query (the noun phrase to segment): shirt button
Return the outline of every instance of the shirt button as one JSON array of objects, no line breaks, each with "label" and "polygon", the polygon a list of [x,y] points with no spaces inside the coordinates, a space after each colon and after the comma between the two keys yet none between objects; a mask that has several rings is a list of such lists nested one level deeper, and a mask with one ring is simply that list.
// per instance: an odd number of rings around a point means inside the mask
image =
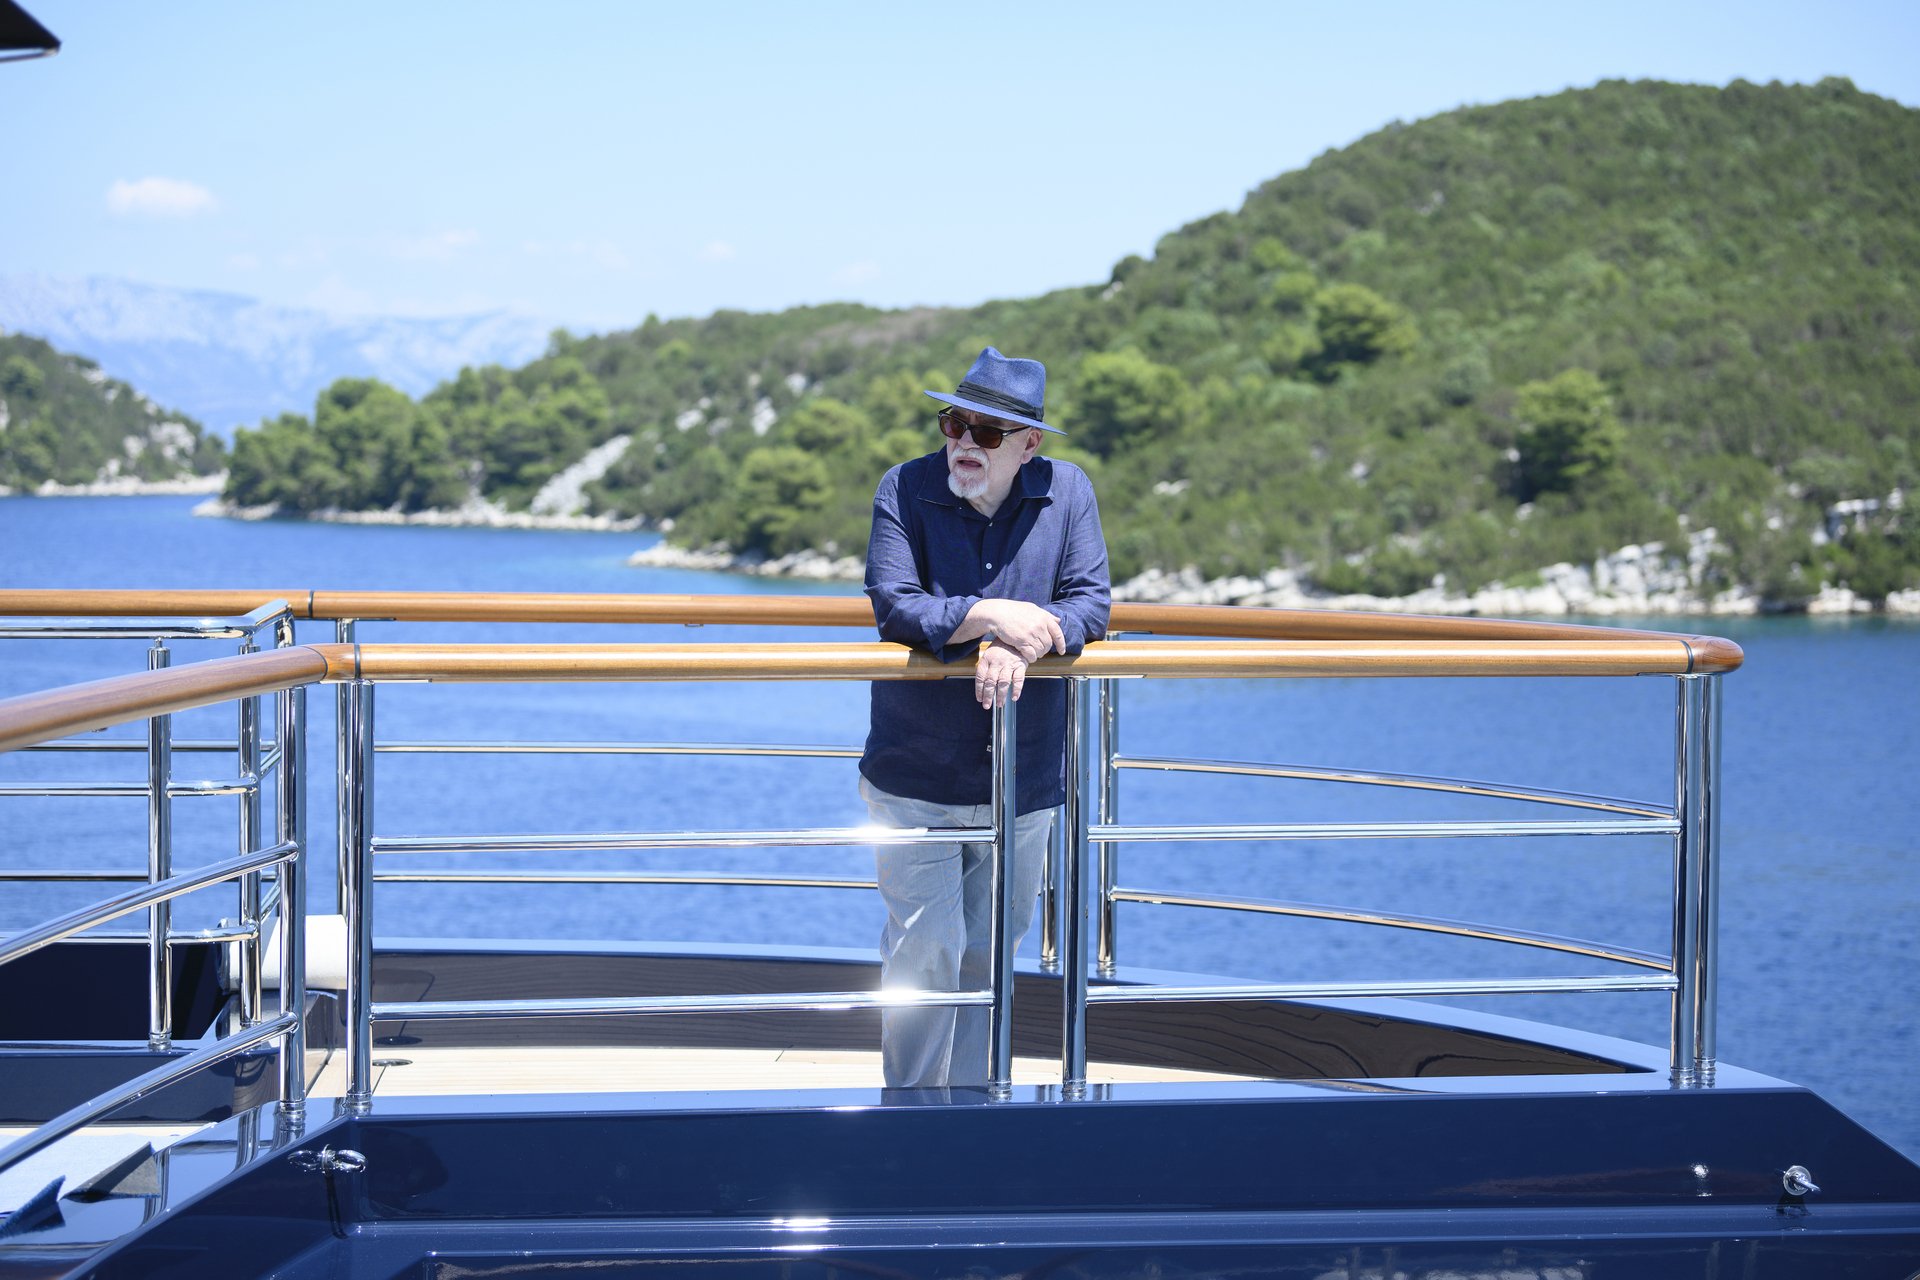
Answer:
[{"label": "shirt button", "polygon": [[992,569],[993,565],[992,562],[987,562],[985,566],[988,569]]}]

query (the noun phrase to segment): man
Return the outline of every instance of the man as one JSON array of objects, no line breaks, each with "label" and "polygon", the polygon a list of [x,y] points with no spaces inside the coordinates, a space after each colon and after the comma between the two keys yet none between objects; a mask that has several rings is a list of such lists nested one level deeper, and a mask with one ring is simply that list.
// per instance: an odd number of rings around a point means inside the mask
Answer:
[{"label": "man", "polygon": [[[1038,455],[1042,432],[1065,433],[1043,421],[1045,369],[1039,361],[1009,358],[985,348],[954,393],[925,392],[948,406],[938,414],[945,447],[887,471],[876,491],[865,581],[881,637],[925,649],[945,663],[977,654],[973,681],[879,681],[871,687],[871,727],[860,767],[861,793],[881,825],[937,828],[991,825],[991,707],[1019,699],[1015,844],[1010,873],[1015,907],[1008,928],[1016,947],[1031,922],[1054,810],[1063,801],[1064,689],[1057,679],[1025,684],[1026,667],[1045,653],[1072,653],[1105,634],[1110,602],[1107,556],[1091,481],[1080,468]],[[881,940],[883,987],[976,991],[988,985],[992,892],[991,845],[979,843],[879,847],[875,860],[888,918]],[[890,1009],[883,1012],[883,1063],[888,1087],[916,1089],[986,1083],[988,1009]]]}]

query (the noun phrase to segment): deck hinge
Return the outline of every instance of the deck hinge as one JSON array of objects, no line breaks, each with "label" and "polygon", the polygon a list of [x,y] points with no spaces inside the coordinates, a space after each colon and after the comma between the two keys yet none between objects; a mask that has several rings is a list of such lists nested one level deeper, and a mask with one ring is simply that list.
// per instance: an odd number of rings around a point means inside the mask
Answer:
[{"label": "deck hinge", "polygon": [[366,1168],[367,1160],[364,1154],[350,1149],[341,1149],[337,1151],[329,1145],[317,1152],[304,1150],[293,1153],[289,1158],[294,1167],[307,1172],[318,1172],[331,1176],[336,1173],[358,1173]]}]

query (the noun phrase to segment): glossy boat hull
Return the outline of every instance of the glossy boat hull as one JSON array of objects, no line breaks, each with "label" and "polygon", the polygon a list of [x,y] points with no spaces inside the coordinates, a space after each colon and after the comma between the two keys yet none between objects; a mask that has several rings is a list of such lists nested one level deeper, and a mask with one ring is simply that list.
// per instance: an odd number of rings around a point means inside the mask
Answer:
[{"label": "glossy boat hull", "polygon": [[[1044,1089],[994,1104],[959,1093],[933,1100],[843,1090],[828,1094],[567,1099],[379,1103],[370,1117],[337,1119],[275,1150],[76,1273],[107,1279],[263,1275],[287,1277],[802,1276],[1018,1276],[1527,1277],[1754,1277],[1907,1277],[1920,1263],[1920,1189],[1913,1166],[1810,1093],[1739,1073],[1713,1092],[1553,1087],[1532,1093],[1481,1080],[1437,1092],[1347,1092],[1301,1085],[1118,1086],[1099,1104],[1062,1103]],[[1795,1161],[1825,1170],[1821,1193],[1802,1199],[1782,1194],[1779,1171]],[[359,1153],[363,1169],[315,1169],[321,1150]]]},{"label": "glossy boat hull", "polygon": [[[231,1153],[196,1173],[190,1154],[174,1161],[173,1188],[139,1210],[151,1220],[102,1254],[88,1255],[127,1230],[125,1197],[61,1203],[67,1218],[0,1252],[0,1277],[291,1277],[801,1276],[1272,1276],[1319,1280],[1909,1277],[1920,1270],[1920,1170],[1809,1091],[1727,1066],[1711,1089],[1673,1086],[1657,1049],[1553,1027],[1406,1001],[1104,1005],[1090,1033],[1095,1060],[1265,1073],[1264,1080],[1097,1085],[1090,1101],[1064,1101],[1057,1087],[1018,1087],[1008,1102],[969,1089],[920,1094],[870,1089],[426,1098],[377,1094],[370,1115],[352,1116],[316,1097],[305,1129],[279,1128],[271,1106],[237,1112],[202,1143]],[[379,998],[538,998],[551,990],[631,994],[864,988],[875,980],[870,959],[849,953],[739,954],[691,946],[391,942],[379,954]],[[870,1012],[826,1018],[756,1015],[382,1023],[381,1046],[792,1045],[870,1047],[876,1032]],[[1023,1056],[1059,1053],[1059,980],[1028,971],[1018,984],[1016,1038]],[[1819,1193],[1787,1195],[1781,1175],[1796,1163],[1815,1172]],[[325,1048],[336,1002],[323,996],[311,1043]]]}]

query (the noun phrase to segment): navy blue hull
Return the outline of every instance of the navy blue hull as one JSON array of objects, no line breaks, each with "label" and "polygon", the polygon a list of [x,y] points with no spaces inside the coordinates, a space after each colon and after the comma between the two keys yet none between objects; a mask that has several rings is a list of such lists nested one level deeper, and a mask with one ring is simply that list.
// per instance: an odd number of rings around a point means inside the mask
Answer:
[{"label": "navy blue hull", "polygon": [[[1469,1277],[1479,1280],[1763,1280],[1774,1277],[1907,1279],[1920,1269],[1920,1170],[1813,1095],[1790,1087],[1580,1089],[1568,1080],[1534,1094],[1463,1085],[1452,1092],[1345,1092],[1307,1086],[1129,1086],[1096,1103],[1063,1103],[1034,1090],[1009,1103],[922,1105],[869,1092],[630,1099],[636,1106],[587,1112],[584,1099],[518,1100],[511,1111],[464,1100],[382,1102],[371,1117],[337,1120],[262,1158],[75,1273],[94,1277],[548,1277],[1267,1276],[1322,1280]],[[364,1154],[365,1170],[325,1173],[300,1167],[325,1146]],[[1796,1162],[1816,1171],[1823,1190],[1802,1200],[1783,1193],[1780,1172]]]}]

